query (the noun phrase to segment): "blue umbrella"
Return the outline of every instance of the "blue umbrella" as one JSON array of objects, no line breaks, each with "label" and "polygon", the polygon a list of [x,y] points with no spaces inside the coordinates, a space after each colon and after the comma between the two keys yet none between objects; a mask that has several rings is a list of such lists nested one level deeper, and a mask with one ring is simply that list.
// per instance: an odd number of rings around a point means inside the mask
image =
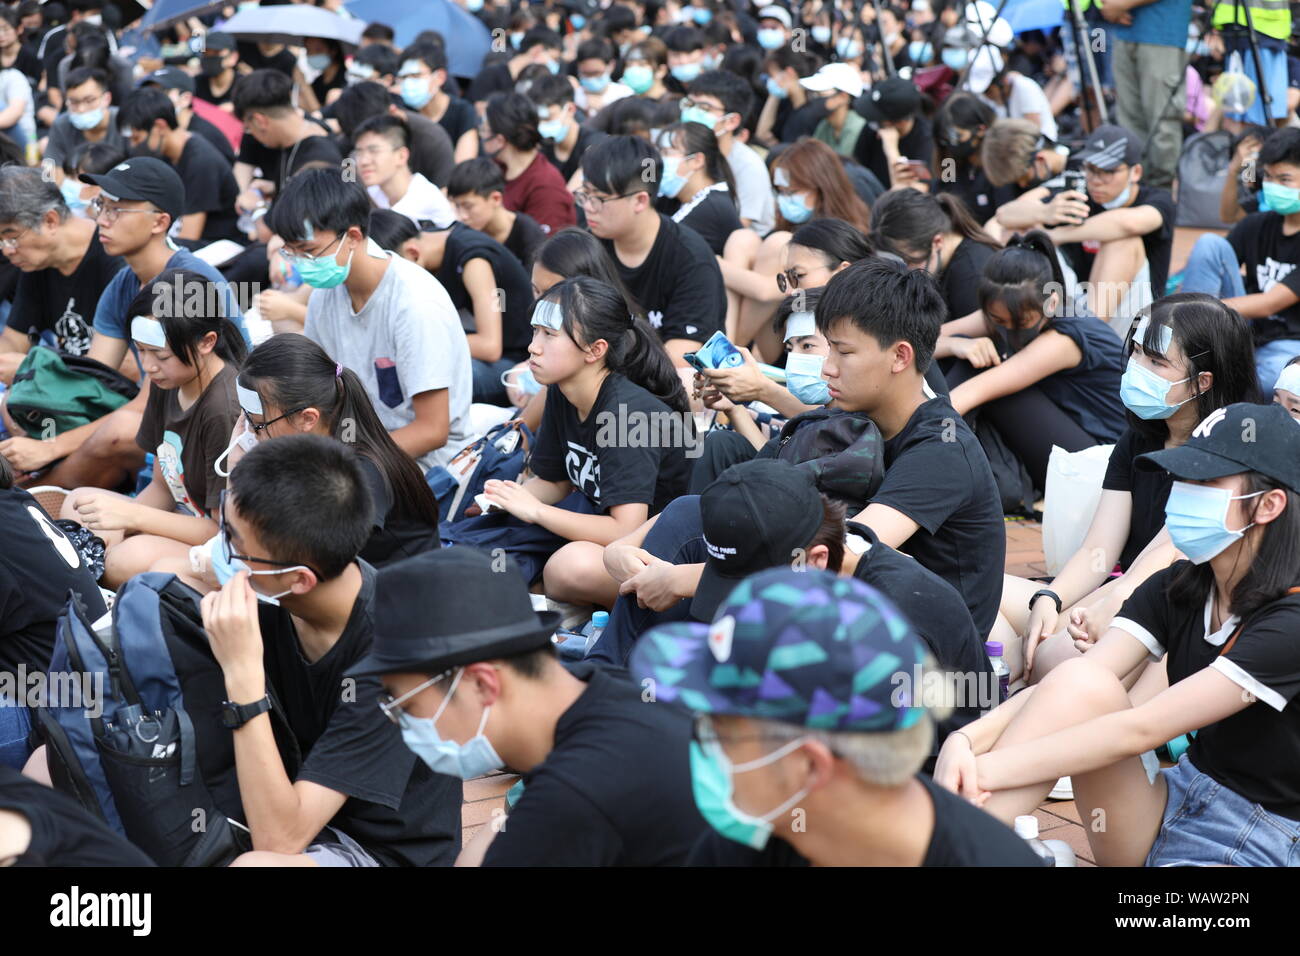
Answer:
[{"label": "blue umbrella", "polygon": [[346,50],[358,47],[365,22],[342,16],[319,7],[292,4],[253,8],[238,12],[218,28],[221,32],[230,34],[240,39],[264,43],[300,44],[302,38],[309,37],[338,41]]},{"label": "blue umbrella", "polygon": [[422,0],[418,3],[395,3],[391,0],[346,0],[344,8],[362,21],[384,23],[394,29],[396,42],[400,48],[409,45],[420,32],[431,29],[441,34],[445,40],[450,73],[462,77],[473,77],[479,72],[484,58],[490,50],[492,39],[486,26],[466,10],[448,0]]},{"label": "blue umbrella", "polygon": [[1064,8],[1060,0],[1008,0],[1002,15],[1011,25],[1014,33],[1018,34],[1032,30],[1049,30],[1064,23]]},{"label": "blue umbrella", "polygon": [[202,16],[229,4],[230,0],[154,0],[152,7],[139,22],[139,28],[146,31],[158,31],[190,17]]}]

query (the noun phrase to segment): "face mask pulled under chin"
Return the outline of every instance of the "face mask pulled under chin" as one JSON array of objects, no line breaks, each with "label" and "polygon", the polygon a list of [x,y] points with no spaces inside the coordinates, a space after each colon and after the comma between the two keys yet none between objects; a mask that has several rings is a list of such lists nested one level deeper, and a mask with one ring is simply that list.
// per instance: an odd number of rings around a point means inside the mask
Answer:
[{"label": "face mask pulled under chin", "polygon": [[273,595],[263,595],[251,584],[255,576],[268,576],[308,570],[305,566],[296,566],[268,571],[254,571],[243,561],[230,555],[225,535],[220,532],[208,541],[210,567],[222,588],[241,570],[249,574],[249,584],[259,602],[274,606],[279,606],[281,598],[291,593],[292,587]]}]

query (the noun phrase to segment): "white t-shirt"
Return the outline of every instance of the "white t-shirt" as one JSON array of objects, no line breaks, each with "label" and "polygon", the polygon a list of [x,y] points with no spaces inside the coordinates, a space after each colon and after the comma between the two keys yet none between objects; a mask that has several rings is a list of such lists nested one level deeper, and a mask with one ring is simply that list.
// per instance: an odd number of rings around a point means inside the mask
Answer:
[{"label": "white t-shirt", "polygon": [[384,251],[371,240],[365,254],[388,259],[387,271],[359,314],[353,311],[346,283],[330,289],[314,289],[309,299],[304,334],[321,345],[334,361],[354,371],[363,382],[381,423],[391,431],[415,421],[411,398],[419,393],[447,388],[449,395],[449,434],[446,444],[418,460],[423,470],[446,463],[470,441],[469,416],[472,393],[472,369],[468,344],[456,310],[446,290],[428,271],[401,257]]},{"label": "white t-shirt", "polygon": [[771,231],[775,222],[775,203],[771,181],[767,168],[762,159],[754,150],[743,143],[735,141],[727,157],[736,183],[740,218],[750,220],[750,228],[762,235]]},{"label": "white t-shirt", "polygon": [[1040,130],[1044,136],[1054,140],[1058,137],[1058,129],[1048,98],[1040,85],[1030,78],[1018,73],[1011,72],[1011,88],[1006,106],[996,103],[981,95],[981,99],[993,107],[999,118],[1022,118],[1028,114],[1038,114]]},{"label": "white t-shirt", "polygon": [[23,113],[14,125],[20,129],[30,142],[34,140],[36,131],[32,90],[24,74],[14,68],[0,69],[0,109],[7,108],[19,99],[25,100],[26,105]]},{"label": "white t-shirt", "polygon": [[[404,214],[417,223],[422,219],[433,221],[438,228],[445,228],[455,221],[455,213],[449,201],[440,189],[420,173],[415,173],[407,191],[399,201],[391,206],[394,211]],[[385,209],[390,208],[388,198],[378,184],[367,188],[368,193],[378,208]]]},{"label": "white t-shirt", "polygon": [[[602,94],[601,109],[618,100],[634,95],[630,88],[619,82],[610,82]],[[575,90],[574,99],[576,107],[584,112],[590,109],[587,91],[580,86]]]}]

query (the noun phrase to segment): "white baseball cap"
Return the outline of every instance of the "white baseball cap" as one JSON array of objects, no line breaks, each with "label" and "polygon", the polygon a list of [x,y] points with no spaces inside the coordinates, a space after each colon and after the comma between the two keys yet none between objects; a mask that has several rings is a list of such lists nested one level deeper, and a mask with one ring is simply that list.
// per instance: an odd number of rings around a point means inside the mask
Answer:
[{"label": "white baseball cap", "polygon": [[1008,20],[997,15],[997,9],[985,0],[974,0],[976,2],[968,3],[965,10],[965,20],[976,37],[982,40],[986,37],[988,42],[998,47],[1009,47],[1014,40],[1014,32]]},{"label": "white baseball cap", "polygon": [[967,78],[967,84],[970,90],[977,94],[982,94],[987,90],[995,76],[1002,70],[1004,65],[1001,53],[995,49],[986,46],[979,49],[971,65]]},{"label": "white baseball cap", "polygon": [[757,17],[758,20],[769,19],[774,19],[779,21],[784,25],[786,29],[791,29],[792,25],[792,20],[789,12],[780,6],[772,5],[768,5],[759,10]]},{"label": "white baseball cap", "polygon": [[799,80],[800,84],[809,91],[822,92],[833,90],[844,92],[855,98],[861,95],[864,89],[860,71],[849,63],[831,63],[821,68],[813,76]]}]

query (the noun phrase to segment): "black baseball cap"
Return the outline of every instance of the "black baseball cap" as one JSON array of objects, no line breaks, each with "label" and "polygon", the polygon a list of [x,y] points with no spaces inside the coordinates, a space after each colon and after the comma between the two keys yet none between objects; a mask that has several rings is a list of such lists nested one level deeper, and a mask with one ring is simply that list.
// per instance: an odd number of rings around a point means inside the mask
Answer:
[{"label": "black baseball cap", "polygon": [[185,190],[179,175],[167,162],[152,157],[140,157],[127,159],[103,174],[80,174],[80,181],[100,186],[105,198],[115,201],[146,201],[172,216],[173,223],[182,216],[185,203]]},{"label": "black baseball cap", "polygon": [[167,89],[175,89],[191,93],[195,93],[195,83],[194,78],[183,70],[175,67],[163,67],[144,76],[137,84],[137,88],[154,85]]},{"label": "black baseball cap", "polygon": [[502,566],[484,552],[463,545],[426,552],[385,567],[378,572],[375,585],[374,637],[370,653],[347,672],[349,677],[403,672],[436,674],[468,664],[535,651],[549,646],[562,617],[554,611],[535,612],[526,584],[513,566]]},{"label": "black baseball cap", "polygon": [[1108,124],[1097,127],[1088,137],[1079,154],[1079,159],[1081,163],[1093,166],[1104,171],[1112,170],[1121,165],[1135,165],[1140,161],[1142,153],[1142,142],[1136,134],[1122,126]]},{"label": "black baseball cap", "polygon": [[744,577],[756,572],[778,566],[789,566],[796,559],[798,549],[805,548],[824,520],[823,503],[811,472],[780,460],[760,459],[734,465],[725,471],[701,493],[700,502],[703,536],[708,555],[691,606],[691,615],[700,620],[710,620],[721,602]]},{"label": "black baseball cap", "polygon": [[1214,411],[1197,425],[1188,441],[1183,445],[1138,456],[1135,463],[1143,470],[1165,470],[1178,480],[1206,481],[1250,471],[1259,473],[1300,494],[1300,426],[1281,405],[1238,403]]},{"label": "black baseball cap", "polygon": [[919,113],[922,101],[920,91],[910,80],[900,77],[890,77],[875,84],[870,90],[865,92],[859,101],[858,112],[871,122],[898,121]]}]

